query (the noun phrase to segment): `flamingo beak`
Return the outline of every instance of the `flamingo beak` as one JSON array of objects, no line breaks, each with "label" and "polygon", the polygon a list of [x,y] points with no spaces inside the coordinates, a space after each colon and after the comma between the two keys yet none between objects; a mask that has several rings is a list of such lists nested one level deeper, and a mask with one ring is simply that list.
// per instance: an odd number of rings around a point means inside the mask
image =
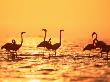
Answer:
[{"label": "flamingo beak", "polygon": [[42,29],[42,31],[48,31],[46,29]]},{"label": "flamingo beak", "polygon": [[65,30],[61,30],[59,31],[63,31]]},{"label": "flamingo beak", "polygon": [[27,32],[21,32],[21,34],[22,34]]}]

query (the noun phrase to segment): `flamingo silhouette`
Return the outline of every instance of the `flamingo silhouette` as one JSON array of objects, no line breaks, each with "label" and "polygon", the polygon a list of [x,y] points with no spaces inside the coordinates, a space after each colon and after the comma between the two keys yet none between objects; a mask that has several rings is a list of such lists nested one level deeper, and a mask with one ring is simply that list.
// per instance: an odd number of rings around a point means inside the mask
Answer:
[{"label": "flamingo silhouette", "polygon": [[92,35],[92,39],[94,35],[96,35],[95,38],[94,40],[93,38],[93,43],[92,44],[88,44],[84,47],[83,51],[88,50],[90,50],[91,52],[91,50],[96,48],[95,44],[96,38],[97,40],[97,36],[96,32],[93,32]]},{"label": "flamingo silhouette", "polygon": [[7,43],[0,48],[2,49],[6,49],[7,52],[11,52],[11,50],[16,52],[16,58],[17,56],[17,52],[15,51],[20,50],[18,49],[22,46],[23,40],[23,36],[22,35],[27,32],[21,32],[21,44],[16,44],[16,41],[14,40],[12,40],[12,43]]},{"label": "flamingo silhouette", "polygon": [[44,40],[45,41],[42,41],[39,45],[38,43],[37,47],[46,47],[46,46],[51,44],[51,37],[47,42],[45,39],[46,39],[47,29],[43,29],[41,30],[45,32],[45,33]]},{"label": "flamingo silhouette", "polygon": [[[60,42],[58,43],[53,44],[51,49],[55,51],[55,57],[56,55],[56,51],[61,45],[61,32],[65,30],[60,30]],[[51,46],[51,45],[50,44],[50,46]]]},{"label": "flamingo silhouette", "polygon": [[56,43],[52,45],[50,41],[51,39],[50,37],[49,41],[45,41],[46,37],[46,34],[47,30],[45,29],[41,29],[46,32],[45,33],[44,41],[40,43],[37,47],[45,47],[49,50],[54,50],[55,51],[55,55],[56,55],[56,51],[61,45],[61,32],[65,30],[60,30],[60,42],[58,43]]},{"label": "flamingo silhouette", "polygon": [[102,57],[103,52],[107,53],[107,57],[108,59],[108,54],[110,50],[110,45],[108,45],[103,41],[99,41],[97,38],[97,33],[95,31],[92,35],[93,38],[93,35],[96,35],[96,38],[94,40],[95,48],[100,48],[101,52],[100,50],[101,56]]}]

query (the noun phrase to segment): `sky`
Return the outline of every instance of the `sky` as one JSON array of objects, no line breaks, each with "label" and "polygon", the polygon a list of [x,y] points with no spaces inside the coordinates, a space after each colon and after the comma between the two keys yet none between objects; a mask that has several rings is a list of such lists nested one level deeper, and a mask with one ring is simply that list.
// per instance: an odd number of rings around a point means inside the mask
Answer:
[{"label": "sky", "polygon": [[62,33],[62,37],[68,40],[80,39],[87,38],[91,38],[91,34],[93,31],[97,32],[99,37],[104,38],[109,38],[110,33],[109,28],[110,30],[110,0],[0,0],[0,38],[6,38],[13,35],[17,35],[18,37],[18,33],[22,31],[26,31],[27,32],[26,36],[38,36],[41,34],[41,30],[42,28],[46,28],[48,31],[48,36],[59,37],[59,32],[60,28],[66,30]]}]

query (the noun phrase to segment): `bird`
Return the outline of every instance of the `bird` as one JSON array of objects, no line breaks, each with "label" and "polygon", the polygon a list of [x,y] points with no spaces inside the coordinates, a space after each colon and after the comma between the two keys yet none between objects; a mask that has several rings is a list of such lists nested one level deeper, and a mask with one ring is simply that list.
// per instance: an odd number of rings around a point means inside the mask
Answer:
[{"label": "bird", "polygon": [[56,55],[56,51],[61,45],[61,32],[65,30],[60,30],[60,42],[58,43],[53,44],[52,47],[50,46],[51,49],[55,51],[55,57]]},{"label": "bird", "polygon": [[[37,47],[46,47],[47,45],[51,45],[51,37],[47,42],[45,39],[46,39],[47,29],[43,29],[41,30],[45,32],[45,33],[44,40],[45,41],[42,41],[39,45],[38,43]],[[48,48],[48,47],[47,46],[47,48]]]},{"label": "bird", "polygon": [[7,43],[0,48],[3,49],[4,49],[8,52],[15,51],[17,53],[16,51],[20,49],[19,48],[22,46],[23,40],[23,34],[27,32],[21,32],[21,44],[16,44],[16,41],[14,40],[12,40],[12,43]]},{"label": "bird", "polygon": [[103,41],[99,41],[97,38],[97,33],[95,32],[93,32],[92,37],[93,37],[95,33],[96,36],[94,40],[95,49],[96,48],[100,48],[101,58],[103,53],[103,52],[107,53],[107,57],[108,59],[108,54],[110,50],[110,45],[107,44]]},{"label": "bird", "polygon": [[97,33],[95,32],[92,33],[92,39],[95,34],[96,37],[94,39],[94,44],[96,47],[97,48],[101,48],[99,49],[106,47],[108,45],[103,41],[99,41],[97,38]]},{"label": "bird", "polygon": [[[100,50],[101,56],[102,58],[102,53],[105,52],[107,53],[107,57],[108,55],[109,50],[110,52],[110,45],[108,45],[104,42],[103,41],[99,41],[97,38],[97,33],[95,32],[92,33],[92,39],[94,37],[93,42],[93,44],[88,44],[83,50],[83,51],[88,50],[96,49],[99,48]],[[95,35],[95,38],[94,36]]]},{"label": "bird", "polygon": [[97,38],[97,36],[96,32],[93,32],[92,35],[92,39],[95,34],[95,38],[93,39],[93,43],[91,44],[87,44],[83,49],[83,51],[87,50],[92,51],[90,50],[97,48],[95,46],[95,42]]}]

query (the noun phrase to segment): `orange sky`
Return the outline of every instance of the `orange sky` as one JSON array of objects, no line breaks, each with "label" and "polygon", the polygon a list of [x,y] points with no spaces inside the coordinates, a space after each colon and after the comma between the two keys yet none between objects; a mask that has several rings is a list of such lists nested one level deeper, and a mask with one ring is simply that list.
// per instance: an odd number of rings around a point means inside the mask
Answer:
[{"label": "orange sky", "polygon": [[110,38],[110,30],[109,32],[110,26],[110,0],[0,0],[0,38],[5,37],[9,34],[15,33],[16,34],[22,31],[26,31],[28,33],[25,35],[36,36],[37,36],[41,34],[41,29],[43,28],[47,28],[48,30],[48,34],[51,34],[56,37],[57,36],[59,35],[59,29],[64,29],[63,36],[66,39],[71,39],[88,38],[94,30],[95,31],[99,34],[100,37]]}]

